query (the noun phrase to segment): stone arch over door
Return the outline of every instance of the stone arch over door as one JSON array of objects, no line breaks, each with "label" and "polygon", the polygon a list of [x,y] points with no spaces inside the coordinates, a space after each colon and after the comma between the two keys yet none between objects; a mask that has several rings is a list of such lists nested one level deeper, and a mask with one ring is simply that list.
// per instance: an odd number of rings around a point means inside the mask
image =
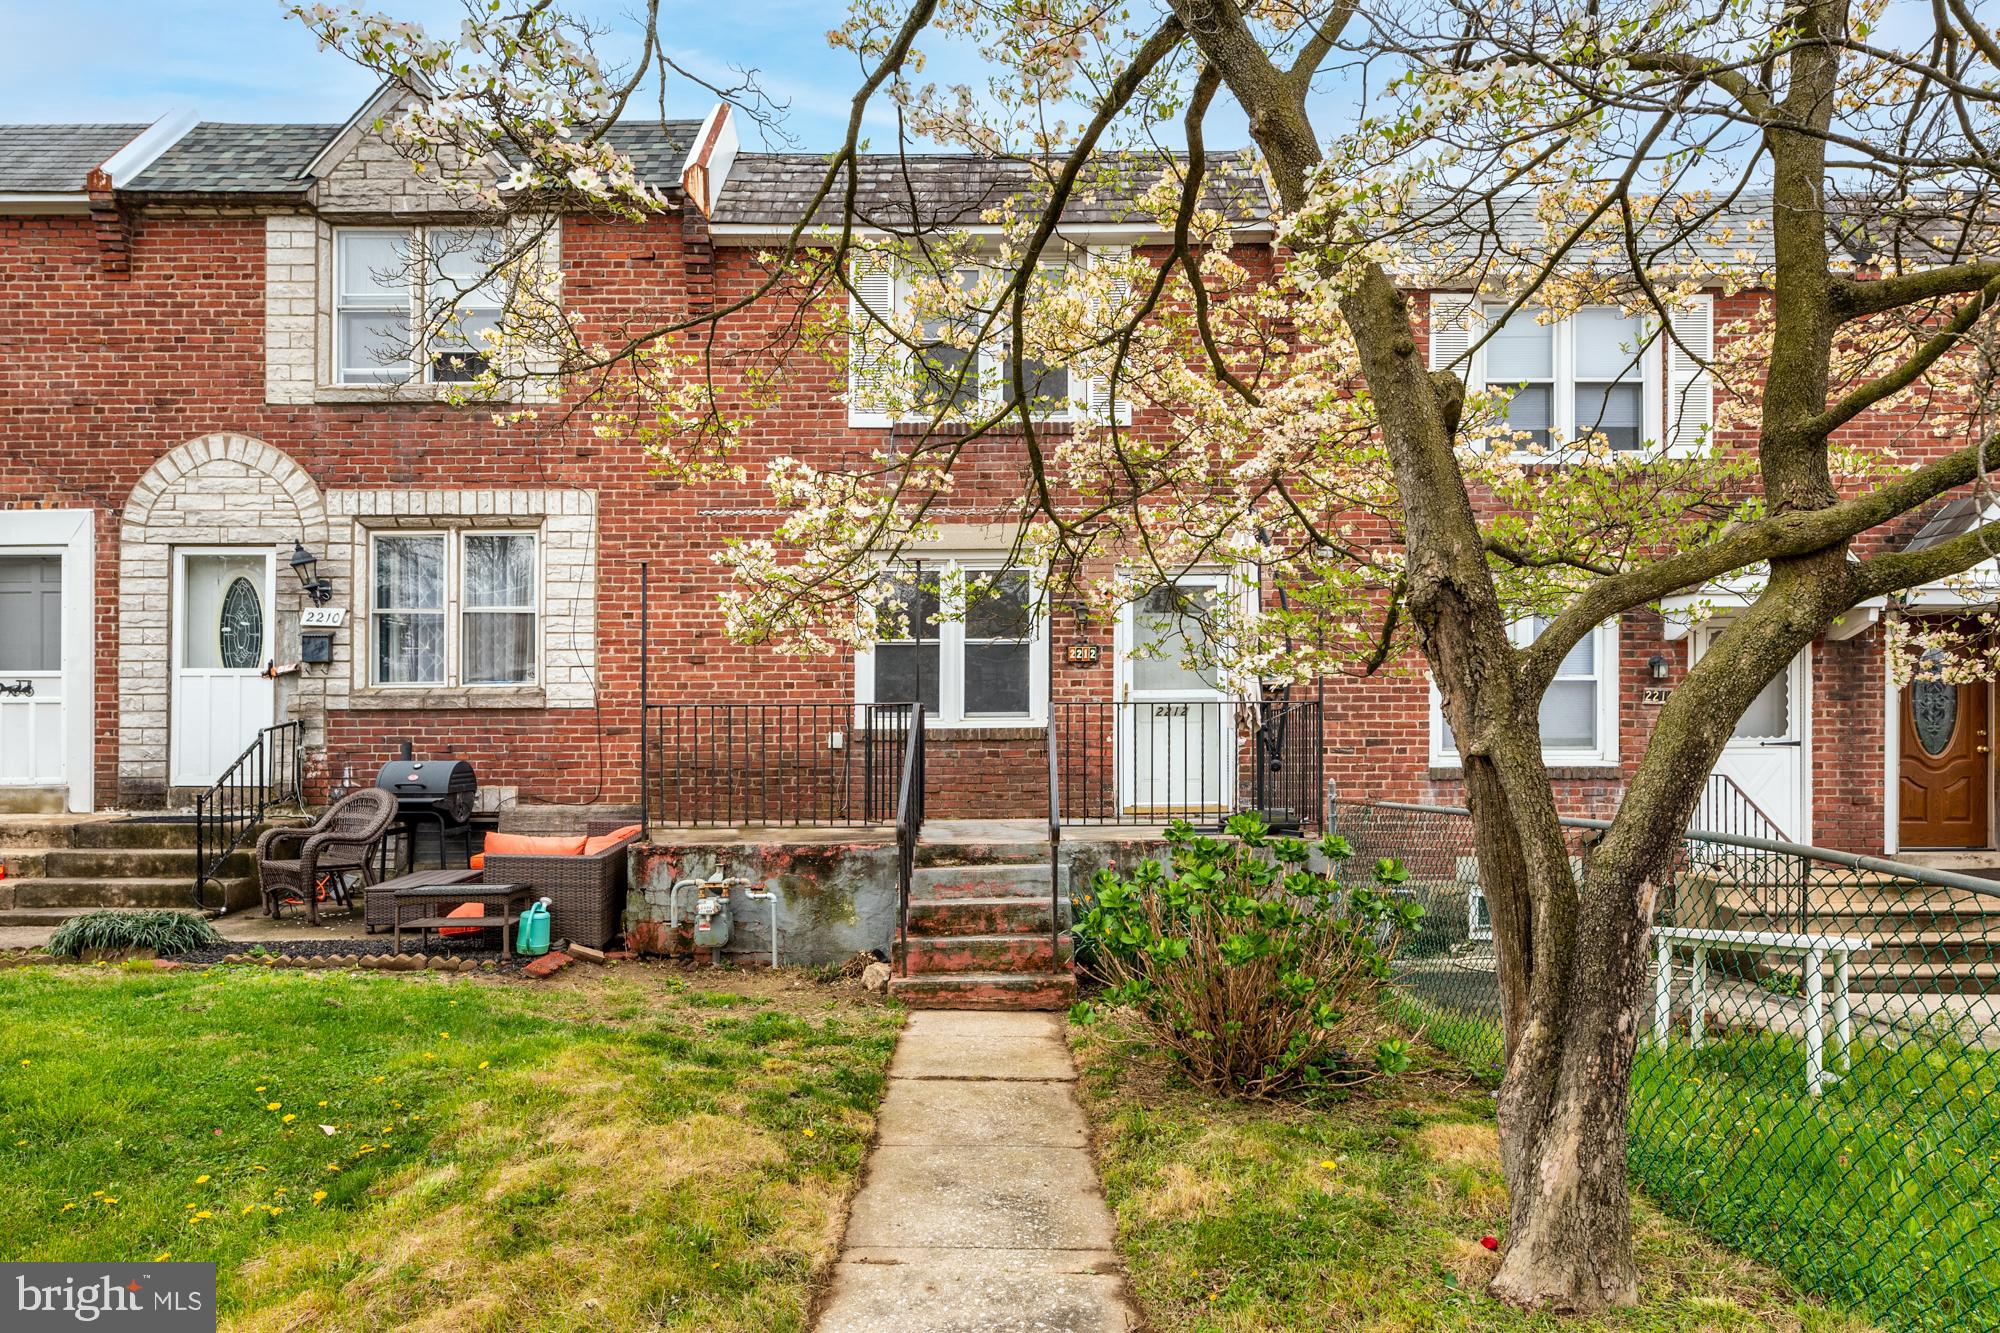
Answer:
[{"label": "stone arch over door", "polygon": [[[181,545],[267,546],[276,560],[275,661],[296,661],[298,636],[297,596],[287,594],[292,577],[286,562],[296,541],[323,555],[328,551],[324,497],[310,475],[283,451],[247,435],[217,432],[181,444],[157,459],[136,483],[126,503],[121,526],[118,587],[119,801],[130,806],[157,805],[166,799],[169,774],[173,553]],[[322,684],[318,679],[297,675],[278,681],[277,717],[306,719],[308,744],[317,742]]]}]

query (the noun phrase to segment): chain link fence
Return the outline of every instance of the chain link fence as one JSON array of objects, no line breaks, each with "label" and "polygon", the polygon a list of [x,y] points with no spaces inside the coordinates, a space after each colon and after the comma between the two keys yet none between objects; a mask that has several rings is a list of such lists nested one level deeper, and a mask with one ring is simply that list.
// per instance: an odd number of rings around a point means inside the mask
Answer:
[{"label": "chain link fence", "polygon": [[[1700,826],[1688,835],[1660,901],[1633,1077],[1629,1163],[1636,1183],[1656,1202],[1810,1290],[1860,1310],[1896,1333],[2000,1329],[2000,882]],[[1433,1041],[1497,1078],[1503,1061],[1493,946],[1467,812],[1449,807],[1333,801],[1328,831],[1347,837],[1360,857],[1400,857],[1427,915],[1398,958],[1399,1001]],[[1607,823],[1564,821],[1579,871]]]}]

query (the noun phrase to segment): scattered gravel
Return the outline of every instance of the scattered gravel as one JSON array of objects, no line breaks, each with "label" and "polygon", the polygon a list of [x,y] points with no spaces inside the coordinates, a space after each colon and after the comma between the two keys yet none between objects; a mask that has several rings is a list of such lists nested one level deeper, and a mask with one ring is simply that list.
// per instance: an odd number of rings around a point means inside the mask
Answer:
[{"label": "scattered gravel", "polygon": [[[192,965],[217,964],[232,955],[256,956],[253,949],[271,957],[330,958],[349,956],[392,956],[396,952],[392,938],[385,937],[370,939],[330,939],[234,941],[173,956],[172,961]],[[427,956],[464,960],[483,965],[480,970],[517,971],[527,960],[511,955],[503,961],[497,948],[460,939],[434,940],[423,952]],[[417,954],[416,940],[406,937],[406,954]]]}]

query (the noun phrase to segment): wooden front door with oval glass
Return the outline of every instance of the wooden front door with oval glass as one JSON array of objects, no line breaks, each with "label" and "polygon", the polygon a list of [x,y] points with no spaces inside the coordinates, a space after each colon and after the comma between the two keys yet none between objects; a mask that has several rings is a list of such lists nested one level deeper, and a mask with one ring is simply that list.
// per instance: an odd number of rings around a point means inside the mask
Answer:
[{"label": "wooden front door with oval glass", "polygon": [[1990,845],[1990,692],[1988,681],[1961,684],[1918,678],[1903,688],[1901,705],[1899,845],[1904,848],[1980,848]]}]

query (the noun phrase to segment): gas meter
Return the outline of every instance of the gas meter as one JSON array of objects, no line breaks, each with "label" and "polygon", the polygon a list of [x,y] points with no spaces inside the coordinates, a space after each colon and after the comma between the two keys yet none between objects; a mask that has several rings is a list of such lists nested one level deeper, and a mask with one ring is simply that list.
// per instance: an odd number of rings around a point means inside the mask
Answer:
[{"label": "gas meter", "polygon": [[720,950],[730,942],[732,931],[732,918],[731,901],[726,892],[720,895],[705,895],[696,900],[694,942],[697,947]]}]

